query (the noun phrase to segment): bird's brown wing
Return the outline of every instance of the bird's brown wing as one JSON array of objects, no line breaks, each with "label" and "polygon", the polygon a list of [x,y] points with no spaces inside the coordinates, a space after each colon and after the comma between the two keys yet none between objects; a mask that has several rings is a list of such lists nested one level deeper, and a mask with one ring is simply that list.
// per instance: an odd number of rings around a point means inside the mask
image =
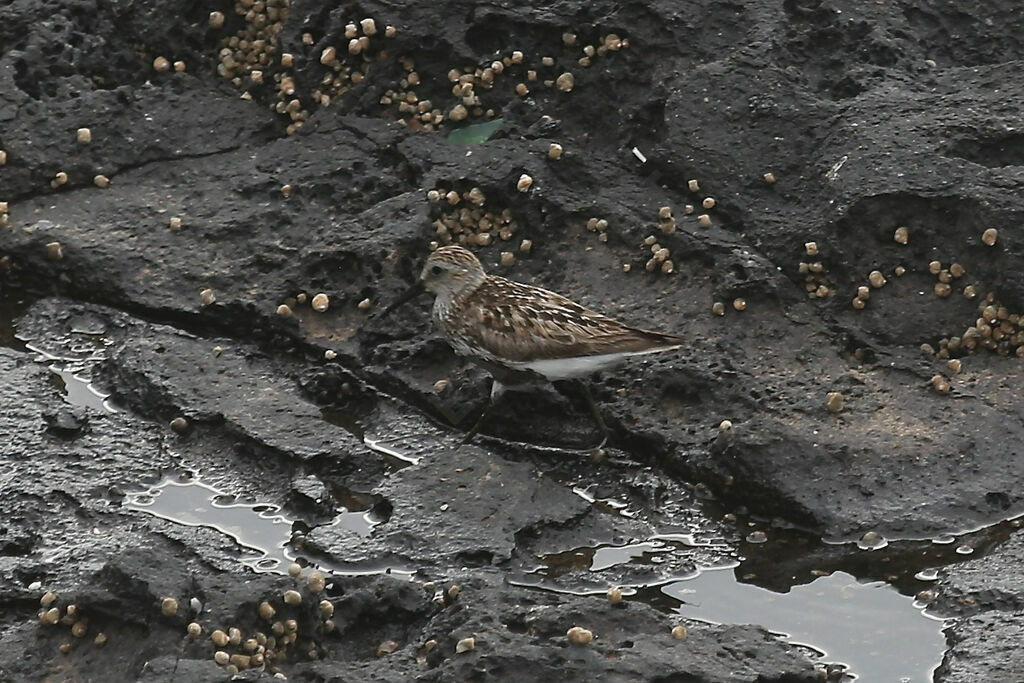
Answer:
[{"label": "bird's brown wing", "polygon": [[461,332],[474,345],[499,358],[519,362],[625,352],[639,352],[675,346],[683,343],[681,338],[635,328],[588,309],[554,292],[491,276],[460,304]]}]

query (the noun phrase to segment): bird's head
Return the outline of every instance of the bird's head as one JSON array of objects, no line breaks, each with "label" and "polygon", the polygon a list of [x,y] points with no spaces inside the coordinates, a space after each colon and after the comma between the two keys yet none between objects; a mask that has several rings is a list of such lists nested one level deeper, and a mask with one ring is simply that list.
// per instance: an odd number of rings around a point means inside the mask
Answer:
[{"label": "bird's head", "polygon": [[452,245],[438,248],[427,259],[421,272],[420,279],[425,289],[432,292],[439,297],[452,297],[463,291],[473,289],[484,281],[486,274],[481,264],[474,254],[461,246]]}]

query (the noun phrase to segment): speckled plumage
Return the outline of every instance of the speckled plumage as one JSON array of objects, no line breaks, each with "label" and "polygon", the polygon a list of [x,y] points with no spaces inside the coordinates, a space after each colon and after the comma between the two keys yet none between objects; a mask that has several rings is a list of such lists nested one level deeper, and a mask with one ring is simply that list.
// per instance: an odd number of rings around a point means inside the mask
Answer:
[{"label": "speckled plumage", "polygon": [[438,249],[428,258],[421,275],[424,286],[436,295],[433,311],[434,321],[456,352],[488,367],[498,378],[494,370],[529,371],[553,380],[579,377],[616,365],[628,357],[678,348],[683,342],[681,337],[636,328],[588,309],[554,292],[485,273],[479,261],[470,251],[458,246],[446,246]]}]

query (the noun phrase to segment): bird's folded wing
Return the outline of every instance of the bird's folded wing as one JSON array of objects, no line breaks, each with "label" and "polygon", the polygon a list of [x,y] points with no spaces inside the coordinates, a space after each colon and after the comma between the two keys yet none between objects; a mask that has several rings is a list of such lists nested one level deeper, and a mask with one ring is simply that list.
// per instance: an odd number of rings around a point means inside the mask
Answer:
[{"label": "bird's folded wing", "polygon": [[464,302],[461,312],[464,335],[470,338],[473,344],[500,358],[519,362],[543,359],[567,358],[608,353],[642,351],[666,344],[670,337],[637,329],[587,309],[555,293],[505,280],[492,287],[481,287],[470,300]]}]

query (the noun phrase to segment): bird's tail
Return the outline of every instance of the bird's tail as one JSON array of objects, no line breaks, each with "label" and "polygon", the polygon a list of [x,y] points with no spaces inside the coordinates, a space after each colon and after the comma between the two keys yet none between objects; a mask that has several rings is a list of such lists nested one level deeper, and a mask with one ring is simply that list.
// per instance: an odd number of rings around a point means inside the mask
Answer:
[{"label": "bird's tail", "polygon": [[684,344],[685,340],[682,336],[646,331],[648,338],[659,348],[675,348]]},{"label": "bird's tail", "polygon": [[633,352],[640,354],[671,350],[680,347],[685,343],[685,339],[681,336],[662,333],[649,330],[635,329],[635,340]]}]

